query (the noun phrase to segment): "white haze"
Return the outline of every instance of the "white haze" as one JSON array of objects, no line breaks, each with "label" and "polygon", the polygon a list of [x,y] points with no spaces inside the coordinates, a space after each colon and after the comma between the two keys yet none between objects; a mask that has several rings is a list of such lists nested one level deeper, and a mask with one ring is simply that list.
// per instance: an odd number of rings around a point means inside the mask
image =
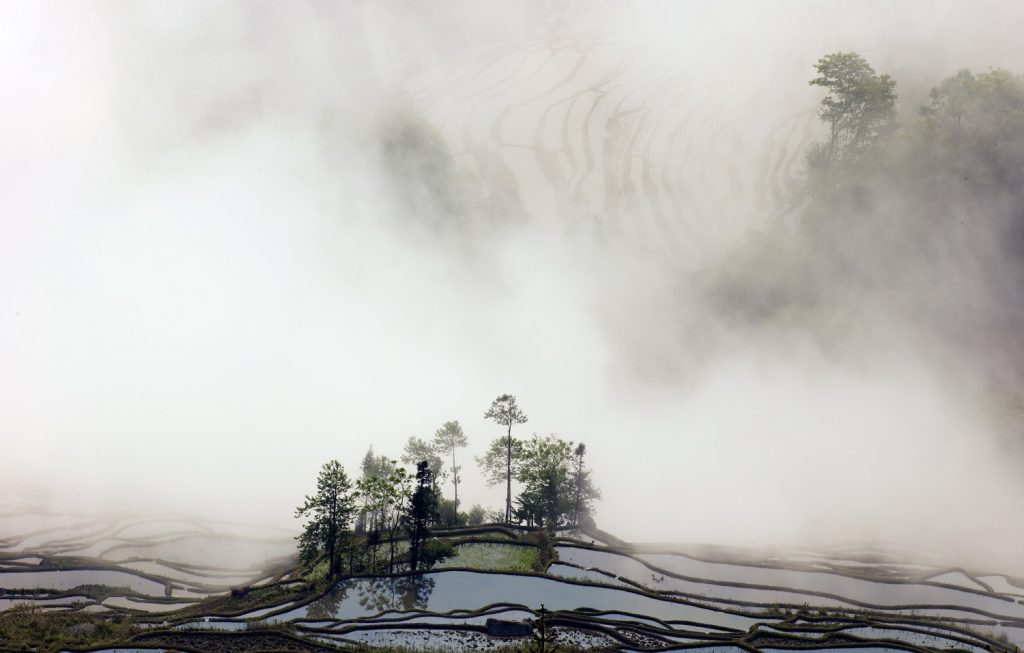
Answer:
[{"label": "white haze", "polygon": [[[456,57],[488,45],[596,30],[684,74],[723,102],[701,110],[741,122],[736,129],[762,130],[756,97],[775,97],[794,114],[813,112],[819,96],[807,86],[815,59],[832,50],[856,50],[899,80],[904,111],[912,111],[931,85],[962,67],[1024,69],[1017,32],[1024,12],[1012,2],[593,3],[556,12],[539,3],[294,3],[32,2],[0,6],[0,144],[0,489],[91,509],[169,510],[295,526],[292,513],[325,460],[338,457],[353,475],[367,446],[396,457],[409,435],[428,437],[444,420],[460,419],[472,442],[462,455],[465,502],[499,507],[502,488],[487,489],[471,461],[500,430],[481,417],[493,397],[512,391],[531,418],[517,433],[554,433],[587,443],[603,500],[596,511],[599,526],[629,540],[769,544],[883,541],[917,545],[990,566],[1010,566],[1024,528],[1013,517],[1024,496],[1019,461],[1006,459],[965,389],[975,372],[967,362],[938,355],[914,335],[859,343],[856,355],[836,356],[801,336],[759,339],[727,331],[685,282],[691,271],[718,264],[747,227],[765,225],[748,193],[702,188],[733,222],[683,260],[662,256],[658,243],[597,237],[556,214],[516,216],[505,226],[447,233],[401,203],[380,158],[380,138],[389,116],[411,111],[409,96]],[[880,323],[874,331],[899,331],[900,324]]]}]

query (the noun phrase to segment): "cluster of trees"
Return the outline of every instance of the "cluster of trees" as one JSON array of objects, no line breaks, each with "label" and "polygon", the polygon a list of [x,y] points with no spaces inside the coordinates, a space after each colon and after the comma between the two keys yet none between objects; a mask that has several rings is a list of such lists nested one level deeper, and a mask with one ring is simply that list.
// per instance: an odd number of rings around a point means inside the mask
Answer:
[{"label": "cluster of trees", "polygon": [[[376,460],[382,465],[370,475],[365,475],[353,484],[339,461],[331,460],[323,465],[318,476],[316,493],[308,496],[296,512],[297,517],[307,519],[302,532],[298,537],[300,558],[305,563],[315,562],[322,554],[326,557],[328,578],[344,573],[393,571],[406,563],[411,571],[427,568],[453,554],[451,542],[431,538],[429,526],[437,521],[437,493],[432,473],[426,462],[418,462],[415,477],[390,461]],[[386,542],[388,549],[386,556],[380,556],[380,548]]]},{"label": "cluster of trees", "polygon": [[866,221],[884,220],[890,223],[925,223],[930,228],[907,231],[883,230],[887,243],[902,244],[899,237],[910,234],[923,238],[938,234],[942,240],[950,241],[949,227],[967,220],[993,228],[1004,238],[1008,253],[1020,258],[1024,223],[1024,77],[998,68],[977,74],[964,69],[945,79],[930,91],[928,103],[918,108],[915,119],[898,124],[895,111],[895,82],[885,75],[878,75],[861,56],[851,52],[831,54],[818,61],[820,77],[809,82],[829,90],[818,115],[830,126],[831,141],[811,147],[805,161],[806,222],[810,228],[816,223],[845,223],[847,227]]},{"label": "cluster of trees", "polygon": [[[583,517],[590,514],[594,503],[601,496],[585,463],[586,445],[563,440],[554,435],[542,437],[535,434],[526,441],[512,437],[512,425],[527,423],[528,417],[518,406],[514,396],[506,394],[498,396],[484,415],[506,429],[505,435],[492,441],[485,455],[477,459],[489,485],[506,484],[505,522],[539,526],[550,530],[567,525],[579,525]],[[521,483],[521,491],[514,501],[512,495],[512,480]]]},{"label": "cluster of trees", "polygon": [[[793,199],[799,219],[749,236],[721,272],[709,277],[708,295],[723,314],[744,325],[802,327],[825,343],[840,346],[848,336],[899,337],[899,332],[925,331],[930,342],[964,353],[997,374],[1001,366],[1014,375],[1024,361],[1024,346],[1016,345],[1012,335],[1024,327],[1024,192],[1024,77],[998,68],[979,73],[963,70],[938,82],[920,108],[898,107],[897,82],[851,51],[822,56],[809,83],[826,91],[818,112],[827,136],[806,150],[801,187]],[[906,331],[879,329],[884,324],[906,327]]]},{"label": "cluster of trees", "polygon": [[[862,172],[897,173],[903,182],[919,177],[918,183],[932,182],[931,190],[940,188],[934,182],[963,181],[991,190],[998,188],[1020,192],[1024,159],[1024,77],[998,68],[977,75],[965,69],[945,79],[930,91],[928,102],[917,110],[917,118],[901,126],[895,117],[896,81],[878,72],[856,52],[832,53],[820,59],[815,66],[820,76],[808,82],[828,90],[817,115],[829,126],[829,141],[811,146],[807,156],[808,191],[813,198],[822,198],[821,175],[829,171],[844,173],[828,178],[833,185],[851,185],[863,182]],[[854,164],[867,161],[860,172]]]},{"label": "cluster of trees", "polygon": [[[895,82],[875,71],[856,53],[838,53],[819,60],[822,83],[829,91],[819,115],[839,134],[835,142],[811,148],[805,162],[805,206],[802,233],[825,279],[866,294],[883,287],[887,308],[988,367],[988,373],[1008,380],[1024,359],[1024,348],[1007,348],[1024,324],[1021,290],[1024,279],[1024,76],[997,69],[976,74],[964,69],[938,83],[915,114],[898,122],[894,109]],[[831,107],[856,107],[845,114]],[[831,148],[835,156],[823,157],[822,152]],[[817,296],[827,297],[827,288],[820,288]]]},{"label": "cluster of trees", "polygon": [[[413,436],[406,442],[400,462],[374,453],[371,446],[361,462],[361,477],[353,483],[337,460],[324,464],[318,477],[316,494],[307,496],[295,515],[307,520],[299,539],[300,557],[307,563],[326,555],[331,579],[341,573],[372,572],[392,573],[407,566],[412,571],[423,570],[454,553],[450,542],[432,537],[430,527],[482,524],[488,516],[483,508],[476,504],[469,512],[460,512],[458,494],[461,467],[457,463],[457,450],[468,446],[468,439],[458,421],[447,421],[436,431],[431,442]],[[528,421],[512,395],[505,394],[496,398],[484,416],[502,425],[506,434],[494,440],[485,455],[477,459],[490,484],[506,484],[506,510],[493,516],[507,524],[519,523],[551,530],[560,526],[580,524],[600,496],[585,461],[586,447],[551,435],[523,441],[512,436],[512,426]],[[441,486],[450,476],[454,496],[449,500],[442,496]],[[521,484],[521,492],[512,500],[512,480]],[[412,474],[402,464],[416,468]]]},{"label": "cluster of trees", "polygon": [[830,127],[828,142],[812,145],[808,154],[812,168],[819,170],[836,164],[853,160],[869,149],[891,130],[895,114],[895,81],[887,75],[877,74],[865,60],[854,52],[829,54],[819,60],[815,66],[819,76],[808,83],[826,89],[828,93],[821,103],[817,116]]},{"label": "cluster of trees", "polygon": [[[460,474],[461,469],[456,460],[456,450],[468,446],[468,440],[458,421],[447,421],[435,433],[433,438],[430,442],[414,436],[409,438],[404,446],[401,462],[407,465],[415,465],[420,462],[426,462],[433,476],[433,486],[438,496],[438,510],[441,525],[454,526],[466,524],[472,517],[479,517],[478,524],[483,522],[483,508],[476,507],[469,513],[459,513],[458,487],[462,480]],[[440,486],[450,476],[453,489],[453,499],[445,499],[441,494]],[[445,465],[449,457],[452,464],[446,470]],[[372,456],[372,449],[366,456]]]}]

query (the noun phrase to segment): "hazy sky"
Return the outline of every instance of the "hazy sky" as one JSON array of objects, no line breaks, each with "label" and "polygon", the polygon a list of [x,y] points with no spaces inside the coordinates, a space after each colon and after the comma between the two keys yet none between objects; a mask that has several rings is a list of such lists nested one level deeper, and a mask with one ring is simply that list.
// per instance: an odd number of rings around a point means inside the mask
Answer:
[{"label": "hazy sky", "polygon": [[[763,342],[727,333],[692,295],[685,276],[721,259],[747,228],[771,220],[758,170],[778,170],[780,194],[791,181],[800,146],[816,136],[812,63],[828,51],[855,49],[898,79],[906,113],[940,79],[962,67],[1024,69],[1018,31],[1024,13],[1017,2],[747,2],[481,3],[31,2],[0,3],[0,311],[0,482],[5,489],[87,506],[140,510],[173,509],[287,524],[324,460],[338,457],[353,474],[367,446],[397,457],[410,434],[428,438],[445,420],[459,419],[467,430],[464,501],[498,508],[504,492],[485,488],[470,459],[501,431],[481,417],[496,394],[514,392],[531,418],[518,433],[554,433],[587,443],[603,498],[598,525],[629,539],[769,543],[783,541],[865,539],[906,541],[997,556],[1024,532],[1004,520],[1024,498],[1018,471],[1005,461],[975,413],[923,349],[866,346],[854,360],[839,360],[799,337]],[[396,119],[435,129],[461,169],[522,202],[499,227],[471,215],[472,228],[436,228],[437,210],[407,197],[381,152]],[[571,225],[606,216],[614,138],[642,115],[652,144],[648,155],[691,175],[684,246],[667,256],[664,237],[627,206],[603,237]],[[628,86],[616,124],[596,123],[590,154],[607,174],[585,178],[570,210],[523,151],[548,108],[591,94],[615,94]]]}]

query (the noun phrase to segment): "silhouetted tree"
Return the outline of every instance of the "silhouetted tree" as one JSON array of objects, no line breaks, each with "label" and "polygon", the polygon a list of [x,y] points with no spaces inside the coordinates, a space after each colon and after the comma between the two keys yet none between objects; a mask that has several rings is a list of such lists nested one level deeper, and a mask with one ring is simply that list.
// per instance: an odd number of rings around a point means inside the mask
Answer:
[{"label": "silhouetted tree", "polygon": [[404,446],[401,463],[416,467],[419,462],[426,461],[431,472],[435,491],[439,491],[439,486],[443,473],[443,461],[432,444],[418,437],[411,436]]},{"label": "silhouetted tree", "polygon": [[567,522],[573,510],[574,489],[570,472],[573,459],[573,444],[552,435],[541,437],[535,435],[525,444],[518,479],[524,487],[517,500],[519,504],[517,516],[531,525],[539,525],[551,530]]},{"label": "silhouetted tree", "polygon": [[542,603],[534,619],[530,621],[533,628],[532,638],[534,640],[528,650],[532,653],[556,653],[559,649],[556,634],[553,629],[549,626],[548,622],[550,618],[550,612]]},{"label": "silhouetted tree", "polygon": [[451,454],[451,469],[454,488],[454,508],[458,509],[458,485],[460,481],[459,472],[460,468],[456,464],[455,454],[456,448],[467,447],[468,441],[458,421],[447,421],[434,434],[433,445],[437,453]]},{"label": "silhouetted tree", "polygon": [[518,520],[552,530],[559,526],[579,523],[581,515],[589,513],[594,500],[600,498],[600,492],[593,484],[585,462],[586,446],[582,444],[576,445],[552,435],[542,437],[535,435],[523,446],[516,479],[522,484],[522,490],[516,499],[515,515]]},{"label": "silhouetted tree", "polygon": [[330,579],[336,577],[340,567],[339,562],[341,552],[351,540],[350,526],[355,509],[355,503],[351,491],[351,484],[341,464],[336,460],[331,460],[323,465],[318,476],[316,495],[306,496],[304,504],[296,509],[296,517],[309,519],[298,538],[299,542],[300,557],[307,562],[315,559],[321,549],[327,552]]},{"label": "silhouetted tree", "polygon": [[[507,428],[507,432],[505,440],[505,456],[506,504],[505,519],[506,523],[510,523],[512,518],[512,504],[511,483],[513,476],[513,465],[514,461],[513,442],[511,432],[513,424],[520,424],[528,422],[528,417],[517,405],[515,397],[509,394],[502,394],[494,400],[484,416]],[[487,463],[481,463],[487,468]],[[486,461],[488,456],[484,456]]]},{"label": "silhouetted tree", "polygon": [[574,505],[573,524],[579,527],[582,516],[591,514],[593,502],[601,497],[600,492],[594,485],[591,478],[591,472],[587,468],[585,463],[586,447],[585,443],[579,443],[573,452],[573,458],[572,481],[574,497]]},{"label": "silhouetted tree", "polygon": [[433,474],[427,461],[420,461],[417,465],[415,486],[406,515],[405,524],[409,536],[410,560],[410,568],[414,573],[418,569],[422,547],[429,536],[428,525],[437,519],[437,491],[435,490]]}]

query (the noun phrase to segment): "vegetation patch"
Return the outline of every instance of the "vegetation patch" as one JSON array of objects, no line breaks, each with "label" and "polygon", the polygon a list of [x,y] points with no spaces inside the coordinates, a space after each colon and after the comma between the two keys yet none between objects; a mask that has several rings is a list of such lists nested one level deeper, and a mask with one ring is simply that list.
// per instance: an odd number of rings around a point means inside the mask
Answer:
[{"label": "vegetation patch", "polygon": [[213,597],[188,607],[176,613],[176,617],[186,618],[201,616],[230,616],[265,607],[275,606],[306,597],[309,592],[310,586],[296,584],[247,588],[220,596]]},{"label": "vegetation patch", "polygon": [[57,610],[49,610],[33,605],[18,605],[0,613],[0,649],[23,651],[55,652],[67,648],[88,648],[119,643],[140,632],[140,628],[130,618],[123,615],[99,615]]},{"label": "vegetation patch", "polygon": [[537,558],[537,547],[511,544],[483,543],[464,543],[455,547],[455,556],[437,564],[435,568],[463,568],[502,571],[533,571]]},{"label": "vegetation patch", "polygon": [[536,557],[532,570],[542,573],[546,572],[547,568],[559,558],[555,549],[555,537],[549,532],[542,530],[529,535],[528,539],[533,542],[536,550]]}]

